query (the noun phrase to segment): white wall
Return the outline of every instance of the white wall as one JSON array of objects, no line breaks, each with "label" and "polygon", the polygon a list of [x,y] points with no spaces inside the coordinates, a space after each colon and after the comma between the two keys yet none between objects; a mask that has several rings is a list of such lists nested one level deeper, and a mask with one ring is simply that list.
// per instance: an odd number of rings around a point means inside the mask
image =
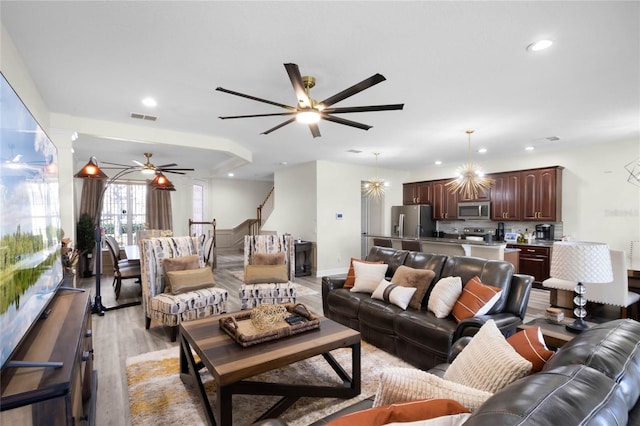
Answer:
[{"label": "white wall", "polygon": [[[613,249],[624,250],[629,254],[630,242],[640,240],[640,188],[627,182],[628,174],[624,168],[626,164],[640,157],[640,142],[630,140],[593,145],[577,150],[568,150],[545,153],[534,152],[506,161],[492,161],[483,157],[476,159],[485,171],[489,173],[559,165],[564,167],[563,174],[563,205],[562,220],[564,234],[576,240],[605,242]],[[452,170],[430,167],[423,170],[413,171],[407,182],[452,177]]]},{"label": "white wall", "polygon": [[[205,220],[216,219],[216,227],[219,229],[230,229],[238,225],[247,219],[256,218],[256,209],[264,200],[273,185],[271,182],[254,181],[227,179],[209,179],[208,183],[207,200],[208,209],[205,209]],[[189,197],[191,197],[191,191],[189,191]]]}]

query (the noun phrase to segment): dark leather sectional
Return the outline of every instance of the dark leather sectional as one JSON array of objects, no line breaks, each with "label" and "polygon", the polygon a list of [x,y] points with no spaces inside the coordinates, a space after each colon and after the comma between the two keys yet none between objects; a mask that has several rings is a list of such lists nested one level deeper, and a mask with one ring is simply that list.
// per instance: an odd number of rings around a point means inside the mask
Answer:
[{"label": "dark leather sectional", "polygon": [[[468,257],[439,255],[374,246],[370,250],[367,260],[374,261],[380,260],[389,265],[386,276],[389,280],[400,265],[416,268],[426,268],[435,271],[435,276],[423,300],[421,311],[409,308],[405,311],[395,305],[371,298],[369,294],[353,292],[343,288],[346,276],[327,276],[322,279],[323,312],[326,317],[360,331],[363,339],[403,359],[419,368],[426,370],[446,361],[451,344],[460,337],[474,335],[487,320],[493,319],[504,335],[511,335],[524,318],[533,280],[532,276],[515,274],[513,265],[507,262]],[[504,289],[500,298],[488,314],[464,320],[458,324],[452,316],[440,319],[426,309],[431,290],[440,277],[460,276],[464,284],[476,275],[486,284]]]}]

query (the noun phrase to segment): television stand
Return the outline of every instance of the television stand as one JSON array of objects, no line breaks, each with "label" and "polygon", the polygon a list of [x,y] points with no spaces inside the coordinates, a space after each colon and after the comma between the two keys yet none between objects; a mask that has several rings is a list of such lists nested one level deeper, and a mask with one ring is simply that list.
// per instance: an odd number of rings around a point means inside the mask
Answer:
[{"label": "television stand", "polygon": [[93,354],[91,320],[89,308],[89,293],[59,289],[49,305],[51,311],[49,317],[37,321],[0,373],[0,411],[3,424],[50,424],[63,425],[94,424],[97,380],[97,374],[93,368]]}]

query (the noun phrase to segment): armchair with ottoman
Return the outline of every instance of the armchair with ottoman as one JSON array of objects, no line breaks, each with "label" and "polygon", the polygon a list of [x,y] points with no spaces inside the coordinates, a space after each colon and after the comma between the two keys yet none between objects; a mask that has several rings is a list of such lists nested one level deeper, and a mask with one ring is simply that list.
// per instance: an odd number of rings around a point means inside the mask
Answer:
[{"label": "armchair with ottoman", "polygon": [[141,250],[142,300],[145,317],[145,328],[149,330],[152,319],[158,321],[163,325],[171,327],[171,340],[176,341],[178,325],[183,321],[225,313],[227,309],[228,292],[221,288],[215,287],[213,275],[210,267],[205,266],[202,246],[197,237],[182,236],[184,237],[164,237],[144,239],[140,242]]},{"label": "armchair with ottoman", "polygon": [[[385,276],[391,283],[416,287],[417,304],[412,302],[405,310],[393,303],[373,298],[371,292],[360,292],[344,286],[350,276],[327,276],[322,278],[322,290],[323,310],[325,316],[361,332],[363,339],[397,356],[419,368],[426,370],[446,361],[451,344],[460,337],[474,335],[484,323],[492,318],[504,336],[513,334],[524,318],[533,280],[532,276],[515,274],[513,265],[507,262],[460,256],[449,256],[373,246],[365,262],[378,262],[388,265]],[[433,289],[439,287],[431,301],[437,306],[440,295],[449,297],[443,280],[440,285],[441,278],[459,277],[459,283],[469,290],[468,284],[475,276],[483,284],[500,291],[494,304],[486,313],[458,320],[451,314],[436,309],[438,316],[428,307]],[[353,266],[362,269],[362,261],[353,260]]]}]

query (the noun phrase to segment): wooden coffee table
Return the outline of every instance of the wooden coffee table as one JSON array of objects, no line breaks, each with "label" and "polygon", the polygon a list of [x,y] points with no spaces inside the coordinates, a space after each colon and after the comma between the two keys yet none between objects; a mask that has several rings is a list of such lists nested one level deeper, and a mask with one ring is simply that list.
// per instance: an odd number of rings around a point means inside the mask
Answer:
[{"label": "wooden coffee table", "polygon": [[[220,315],[181,323],[179,327],[180,337],[180,373],[183,381],[196,387],[210,424],[232,425],[232,394],[275,395],[284,396],[277,403],[257,420],[278,416],[302,397],[331,397],[347,399],[359,395],[361,391],[361,352],[360,333],[326,318],[320,316],[320,327],[303,333],[243,348],[219,327]],[[245,380],[258,374],[288,365],[321,354],[342,380],[343,384],[335,387],[325,386],[258,382]],[[352,377],[342,368],[328,351],[349,346],[352,350]],[[216,400],[214,408],[210,405],[199,371],[205,367],[212,374],[217,384]],[[196,364],[192,351],[198,355],[201,361]]]}]

